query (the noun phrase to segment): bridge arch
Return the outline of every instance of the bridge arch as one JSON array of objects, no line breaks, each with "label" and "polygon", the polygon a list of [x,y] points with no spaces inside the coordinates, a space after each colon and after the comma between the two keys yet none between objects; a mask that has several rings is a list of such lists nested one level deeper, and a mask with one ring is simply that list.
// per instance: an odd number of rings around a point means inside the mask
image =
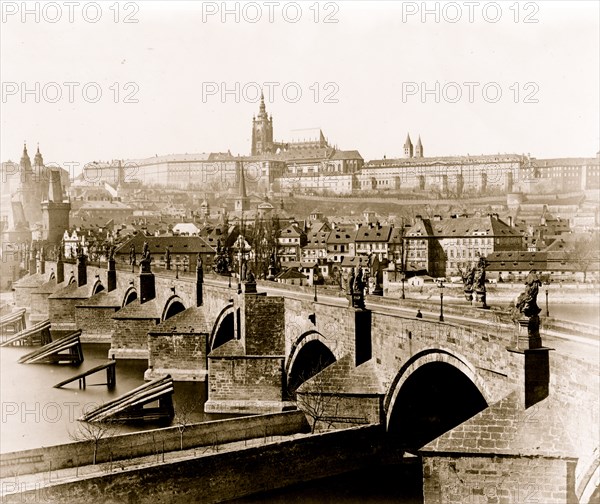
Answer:
[{"label": "bridge arch", "polygon": [[71,275],[68,280],[67,285],[69,285],[73,283],[75,283],[76,280],[74,275],[72,272]]},{"label": "bridge arch", "polygon": [[208,346],[209,352],[229,341],[235,338],[235,326],[234,324],[235,312],[233,304],[227,304],[221,311],[217,317],[209,338]]},{"label": "bridge arch", "polygon": [[463,356],[444,349],[430,349],[417,353],[403,365],[392,382],[384,401],[384,409],[386,413],[386,429],[410,450],[415,450],[486,408],[492,399],[486,385],[476,371],[475,367]]},{"label": "bridge arch", "polygon": [[130,286],[126,291],[123,297],[122,306],[122,308],[134,301],[138,298],[137,292],[135,288],[136,287]]},{"label": "bridge arch", "polygon": [[287,392],[290,396],[294,394],[296,389],[304,382],[337,360],[335,353],[329,347],[327,340],[322,334],[315,330],[311,330],[302,334],[293,344],[285,367],[286,387]]},{"label": "bridge arch", "polygon": [[54,270],[51,270],[48,278],[48,281],[51,281],[52,279],[56,279],[56,276]]},{"label": "bridge arch", "polygon": [[592,460],[585,465],[584,464],[585,470],[582,471],[580,476],[576,480],[576,493],[578,500],[581,504],[591,504],[596,502],[600,502],[600,487],[598,483],[600,480],[600,459],[599,450],[597,447],[594,451]]},{"label": "bridge arch", "polygon": [[173,295],[166,301],[161,317],[161,321],[166,320],[183,311],[186,309],[182,299],[177,295]]}]

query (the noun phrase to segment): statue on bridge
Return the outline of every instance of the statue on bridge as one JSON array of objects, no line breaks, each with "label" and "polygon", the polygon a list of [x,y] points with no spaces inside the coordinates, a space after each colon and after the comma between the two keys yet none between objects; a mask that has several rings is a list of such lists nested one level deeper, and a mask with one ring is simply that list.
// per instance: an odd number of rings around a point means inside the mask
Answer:
[{"label": "statue on bridge", "polygon": [[466,300],[471,301],[473,300],[473,286],[475,275],[475,268],[471,265],[467,265],[464,270],[459,267],[458,270],[462,278],[464,287],[464,292]]},{"label": "statue on bridge", "polygon": [[518,296],[515,302],[515,307],[518,312],[528,317],[536,316],[542,311],[537,304],[537,298],[539,291],[539,287],[543,284],[536,271],[537,270],[531,270],[525,280],[525,284],[526,286],[525,291]]},{"label": "statue on bridge", "polygon": [[129,263],[131,266],[135,266],[136,264],[136,253],[134,244],[133,243],[130,245],[129,258]]},{"label": "statue on bridge", "polygon": [[149,249],[148,243],[145,241],[143,245],[142,257],[140,261],[140,265],[141,273],[151,273],[151,265],[150,265],[152,258]]},{"label": "statue on bridge", "polygon": [[350,278],[351,282],[351,293],[352,307],[361,309],[365,309],[365,302],[364,298],[365,294],[365,283],[364,274],[362,269],[359,265],[359,267],[355,277],[354,274],[354,267]]},{"label": "statue on bridge", "polygon": [[221,246],[221,240],[219,239],[217,243],[214,263],[213,265],[213,269],[217,274],[224,275],[229,275],[229,260],[226,248]]},{"label": "statue on bridge", "polygon": [[168,270],[172,269],[171,268],[171,255],[169,247],[167,246],[165,250],[165,268]]},{"label": "statue on bridge", "polygon": [[355,268],[353,267],[349,275],[348,280],[348,284],[347,293],[349,296],[353,296],[354,291],[355,273]]},{"label": "statue on bridge", "polygon": [[480,256],[476,265],[473,269],[473,280],[474,288],[476,295],[475,301],[480,304],[480,308],[488,308],[486,301],[486,272],[487,262],[484,256]]}]

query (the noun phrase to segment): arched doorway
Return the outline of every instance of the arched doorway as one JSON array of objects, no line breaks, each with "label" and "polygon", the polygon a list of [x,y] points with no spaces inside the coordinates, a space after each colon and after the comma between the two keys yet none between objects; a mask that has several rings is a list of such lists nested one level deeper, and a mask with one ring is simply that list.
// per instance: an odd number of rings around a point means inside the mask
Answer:
[{"label": "arched doorway", "polygon": [[398,391],[388,416],[388,431],[395,441],[406,450],[413,452],[476,414],[487,407],[486,401],[479,389],[468,376],[452,364],[442,361],[430,361],[416,368],[403,382]]},{"label": "arched doorway", "polygon": [[318,339],[312,339],[299,348],[298,352],[290,361],[290,366],[287,375],[287,395],[292,398],[300,385],[336,361],[334,354],[323,342]]}]

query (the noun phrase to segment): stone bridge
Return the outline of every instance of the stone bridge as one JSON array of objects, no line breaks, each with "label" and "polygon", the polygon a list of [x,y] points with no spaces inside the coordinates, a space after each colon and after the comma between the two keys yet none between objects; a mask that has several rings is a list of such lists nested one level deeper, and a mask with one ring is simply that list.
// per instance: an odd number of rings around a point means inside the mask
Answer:
[{"label": "stone bridge", "polygon": [[[45,263],[15,285],[16,305],[30,308],[30,320],[50,319],[53,331],[83,329],[83,340],[110,342],[110,357],[148,359],[147,380],[169,374],[176,380],[208,380],[208,400],[204,408],[210,412],[267,413],[299,407],[324,427],[374,423],[382,425],[401,449],[421,454],[423,461],[425,502],[466,502],[467,497],[497,495],[500,502],[521,502],[514,495],[529,492],[541,502],[593,502],[598,496],[598,402],[599,378],[597,358],[584,359],[535,344],[535,326],[493,323],[468,306],[463,312],[472,322],[446,317],[446,322],[418,319],[382,299],[370,298],[364,310],[353,308],[345,297],[325,296],[270,282],[237,285],[237,281],[195,272],[176,275],[170,271],[142,273],[107,265]],[[515,476],[507,483],[507,474]]]}]

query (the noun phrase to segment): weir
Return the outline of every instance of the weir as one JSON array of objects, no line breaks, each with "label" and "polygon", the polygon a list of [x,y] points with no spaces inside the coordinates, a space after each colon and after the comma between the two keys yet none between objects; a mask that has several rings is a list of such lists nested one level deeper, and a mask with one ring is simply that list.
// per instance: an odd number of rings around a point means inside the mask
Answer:
[{"label": "weir", "polygon": [[59,339],[21,357],[18,362],[23,364],[44,363],[58,364],[65,363],[79,365],[84,359],[83,352],[80,340],[81,330],[79,330]]},{"label": "weir", "polygon": [[107,380],[106,384],[109,390],[115,389],[116,383],[116,360],[112,360],[97,366],[89,370],[68,379],[62,381],[55,385],[54,388],[60,388],[68,384],[78,380],[80,389],[86,389],[86,377],[106,369]]},{"label": "weir", "polygon": [[40,345],[44,346],[52,342],[52,338],[50,332],[51,325],[50,320],[47,319],[37,323],[33,326],[25,329],[10,337],[1,343],[0,347],[3,347],[11,345],[32,346]]},{"label": "weir", "polygon": [[[171,420],[174,416],[172,398],[174,387],[172,378],[168,376],[164,378],[155,380],[134,389],[90,411],[82,416],[79,420],[89,422],[116,421],[152,421]],[[152,407],[144,408],[144,405],[158,401],[158,407]]]}]

